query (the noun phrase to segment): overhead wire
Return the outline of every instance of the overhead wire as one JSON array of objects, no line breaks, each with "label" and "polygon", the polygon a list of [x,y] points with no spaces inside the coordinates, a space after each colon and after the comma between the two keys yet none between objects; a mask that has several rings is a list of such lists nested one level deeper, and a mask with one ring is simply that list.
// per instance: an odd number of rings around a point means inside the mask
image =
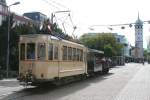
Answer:
[{"label": "overhead wire", "polygon": [[69,8],[55,1],[51,0],[50,1],[64,8],[68,8],[67,9]]},{"label": "overhead wire", "polygon": [[61,8],[59,8],[54,5],[50,3],[46,0],[41,0],[48,4],[59,10]]},{"label": "overhead wire", "polygon": [[68,10],[69,8],[55,1],[51,0],[41,0],[52,6],[55,8],[60,10],[60,7],[64,8]]},{"label": "overhead wire", "polygon": [[[43,0],[43,1],[57,9],[60,10],[60,7],[64,8],[68,10],[69,10],[69,8],[53,0]],[[76,26],[74,24],[71,16],[70,13],[69,13],[67,17],[62,21],[62,25],[64,29],[65,33],[66,33],[65,25],[63,24],[66,24],[66,20],[68,19],[68,16],[73,27],[73,30],[72,35],[75,35],[73,34],[76,28]],[[61,20],[59,19],[61,18],[57,19],[55,14],[55,19],[58,26],[59,28],[58,20]],[[51,3],[50,4],[50,2],[51,2]]]}]

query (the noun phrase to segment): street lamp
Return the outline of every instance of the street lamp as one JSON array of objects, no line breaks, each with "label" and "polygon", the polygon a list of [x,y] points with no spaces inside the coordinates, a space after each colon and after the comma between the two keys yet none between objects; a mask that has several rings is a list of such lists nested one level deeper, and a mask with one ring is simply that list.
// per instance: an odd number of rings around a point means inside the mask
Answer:
[{"label": "street lamp", "polygon": [[9,49],[10,36],[10,8],[11,6],[20,4],[20,2],[16,2],[12,4],[6,7],[8,7],[8,26],[7,39],[8,44],[7,45],[7,54],[6,67],[7,77],[8,79],[9,67],[9,51],[10,47]]}]

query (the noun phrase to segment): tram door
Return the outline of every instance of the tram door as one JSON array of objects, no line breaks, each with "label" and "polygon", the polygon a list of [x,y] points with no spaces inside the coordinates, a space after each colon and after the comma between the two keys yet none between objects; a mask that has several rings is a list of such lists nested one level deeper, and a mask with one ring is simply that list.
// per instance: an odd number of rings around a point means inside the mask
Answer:
[{"label": "tram door", "polygon": [[48,45],[48,76],[51,78],[60,76],[59,75],[59,70],[58,72],[59,68],[59,50],[58,45],[50,43]]}]

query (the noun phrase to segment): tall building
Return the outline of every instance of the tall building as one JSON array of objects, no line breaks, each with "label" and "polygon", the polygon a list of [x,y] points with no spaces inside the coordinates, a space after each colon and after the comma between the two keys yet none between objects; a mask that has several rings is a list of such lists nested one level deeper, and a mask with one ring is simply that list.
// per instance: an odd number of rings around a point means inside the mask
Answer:
[{"label": "tall building", "polygon": [[47,18],[47,16],[46,15],[39,12],[27,12],[29,13],[24,13],[23,16],[25,16],[35,21],[42,22],[44,22]]},{"label": "tall building", "polygon": [[147,43],[147,48],[149,54],[150,52],[150,36],[148,36]]},{"label": "tall building", "polygon": [[138,58],[143,58],[143,21],[140,20],[139,15],[138,13],[138,18],[135,23],[135,48],[139,48],[138,52],[136,56]]},{"label": "tall building", "polygon": [[127,39],[124,35],[118,35],[117,33],[113,33],[116,38],[117,42],[123,45],[123,48],[121,50],[121,56],[129,57],[130,56],[130,52],[128,51],[130,51],[130,47],[129,43]]},{"label": "tall building", "polygon": [[3,20],[5,19],[8,12],[7,5],[6,4],[6,0],[0,0],[0,25],[1,25]]}]

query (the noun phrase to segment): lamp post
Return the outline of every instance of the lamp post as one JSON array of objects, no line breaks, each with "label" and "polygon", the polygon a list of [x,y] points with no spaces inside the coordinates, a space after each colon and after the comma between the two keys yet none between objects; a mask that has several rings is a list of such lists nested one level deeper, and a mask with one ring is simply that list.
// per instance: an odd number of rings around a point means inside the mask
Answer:
[{"label": "lamp post", "polygon": [[8,27],[7,32],[8,30],[7,35],[7,52],[6,65],[6,71],[7,75],[6,73],[8,79],[9,69],[9,51],[10,47],[9,49],[10,36],[10,8],[11,6],[20,4],[20,2],[16,2],[12,4],[6,7],[8,7],[8,25],[7,29]]}]

